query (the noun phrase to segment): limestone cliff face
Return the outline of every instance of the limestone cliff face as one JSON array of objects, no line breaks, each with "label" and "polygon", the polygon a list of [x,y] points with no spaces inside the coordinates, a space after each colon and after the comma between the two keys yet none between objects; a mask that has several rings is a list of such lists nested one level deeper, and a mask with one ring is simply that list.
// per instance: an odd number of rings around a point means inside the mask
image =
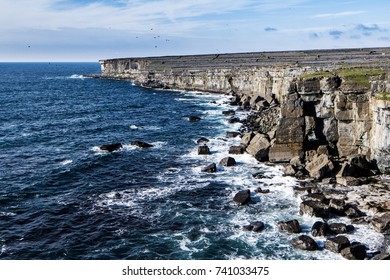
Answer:
[{"label": "limestone cliff face", "polygon": [[[390,155],[390,101],[378,98],[377,92],[390,92],[390,78],[386,72],[389,65],[380,65],[382,72],[360,70],[373,68],[373,65],[363,65],[361,60],[356,61],[351,58],[349,67],[354,70],[353,75],[345,70],[338,70],[344,67],[327,62],[335,57],[334,53],[325,52],[314,56],[306,62],[307,55],[290,53],[287,59],[285,54],[279,54],[280,60],[269,61],[269,56],[262,54],[246,54],[246,59],[239,55],[226,56],[212,55],[206,56],[118,59],[101,61],[103,77],[133,80],[136,84],[152,87],[214,92],[224,94],[234,94],[236,104],[259,111],[259,118],[266,117],[268,107],[277,108],[278,119],[274,127],[270,127],[267,135],[270,145],[268,152],[268,159],[273,162],[287,162],[298,156],[305,161],[312,160],[313,152],[326,146],[325,153],[337,160],[356,155],[362,155],[377,165],[382,172],[389,173]],[[325,57],[321,63],[317,61],[320,57]],[[313,59],[317,64],[310,64]],[[240,63],[234,61],[240,59]]]}]

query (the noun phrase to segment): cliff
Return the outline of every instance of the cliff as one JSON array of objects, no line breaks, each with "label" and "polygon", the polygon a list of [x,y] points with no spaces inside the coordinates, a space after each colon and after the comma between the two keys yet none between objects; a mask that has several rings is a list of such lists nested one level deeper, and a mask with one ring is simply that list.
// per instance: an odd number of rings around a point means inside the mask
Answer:
[{"label": "cliff", "polygon": [[308,174],[312,177],[319,179],[331,174],[341,177],[357,177],[375,174],[377,168],[383,173],[390,173],[390,97],[390,49],[375,49],[322,50],[308,51],[230,54],[111,59],[100,61],[102,70],[101,76],[105,78],[129,79],[142,86],[159,88],[204,91],[225,94],[233,94],[232,103],[242,107],[255,110],[248,124],[250,131],[241,139],[242,146],[259,160],[268,160],[272,162],[290,162],[289,170],[291,174],[300,175]]}]

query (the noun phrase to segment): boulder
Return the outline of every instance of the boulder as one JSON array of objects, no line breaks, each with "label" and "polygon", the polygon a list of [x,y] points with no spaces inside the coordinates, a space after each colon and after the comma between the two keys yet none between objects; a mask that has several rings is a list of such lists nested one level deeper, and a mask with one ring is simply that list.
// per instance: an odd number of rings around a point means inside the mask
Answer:
[{"label": "boulder", "polygon": [[310,177],[312,177],[316,179],[321,179],[324,177],[332,171],[333,171],[334,167],[333,163],[330,160],[327,155],[323,154],[318,156],[314,156],[313,160],[307,163],[305,167],[306,169],[309,173]]},{"label": "boulder", "polygon": [[349,260],[363,260],[365,259],[367,254],[367,250],[365,246],[364,245],[359,243],[356,243],[352,245],[341,250],[341,252],[340,252],[343,257]]},{"label": "boulder", "polygon": [[216,164],[214,163],[211,164],[205,167],[200,171],[210,173],[215,173],[217,170]]},{"label": "boulder", "polygon": [[201,118],[197,116],[189,116],[188,118],[190,122],[195,122],[201,120]]},{"label": "boulder", "polygon": [[207,155],[211,154],[211,153],[208,146],[206,145],[202,145],[204,146],[199,146],[198,149],[198,155]]},{"label": "boulder", "polygon": [[129,144],[143,148],[150,148],[154,146],[145,142],[139,141],[133,141]]},{"label": "boulder", "polygon": [[340,199],[331,199],[329,203],[330,211],[331,213],[336,215],[343,216],[345,215],[345,201]]},{"label": "boulder", "polygon": [[364,216],[364,212],[363,214],[356,206],[350,205],[348,206],[346,206],[345,215],[349,218],[358,218]]},{"label": "boulder", "polygon": [[233,117],[229,119],[228,122],[229,123],[231,124],[240,122],[241,120],[237,117]]},{"label": "boulder", "polygon": [[251,200],[250,190],[242,190],[238,192],[237,192],[233,198],[233,200],[236,204],[240,205],[244,205],[250,202]]},{"label": "boulder", "polygon": [[258,133],[253,138],[250,142],[246,149],[247,152],[253,156],[259,161],[263,161],[268,160],[268,152],[271,145],[266,135]]},{"label": "boulder", "polygon": [[350,246],[350,242],[348,238],[344,236],[335,236],[337,237],[333,237],[329,238],[325,241],[324,248],[328,250],[336,253],[340,253],[341,250]]},{"label": "boulder", "polygon": [[287,176],[293,176],[297,173],[296,172],[293,166],[289,165],[287,165],[284,170],[284,175]]},{"label": "boulder", "polygon": [[243,154],[244,152],[244,148],[241,146],[231,146],[229,149],[229,154]]},{"label": "boulder", "polygon": [[319,236],[326,236],[331,233],[330,232],[328,224],[320,221],[318,221],[313,224],[311,231],[312,236],[316,237]]},{"label": "boulder", "polygon": [[209,139],[205,138],[206,137],[202,137],[197,140],[197,144],[203,144],[209,142]]},{"label": "boulder", "polygon": [[222,114],[226,116],[231,116],[235,115],[235,111],[233,110],[225,110],[227,111],[222,111]]},{"label": "boulder", "polygon": [[268,174],[264,174],[264,172],[260,171],[261,172],[257,172],[253,174],[252,173],[252,177],[256,179],[271,179],[272,177],[272,175]]},{"label": "boulder", "polygon": [[240,144],[242,146],[247,147],[252,139],[255,135],[253,132],[247,132],[249,133],[245,133],[241,139]]},{"label": "boulder", "polygon": [[341,173],[340,171],[337,175],[336,180],[337,183],[341,185],[348,186],[360,186],[362,184],[360,180],[357,178],[349,176],[345,177],[340,177],[340,173]]},{"label": "boulder", "polygon": [[380,253],[376,255],[371,259],[373,260],[390,260],[390,253],[388,253],[382,252],[384,253]]},{"label": "boulder", "polygon": [[380,216],[374,217],[371,221],[372,225],[373,225],[375,230],[380,233],[385,234],[390,234],[390,212],[389,212]]},{"label": "boulder", "polygon": [[225,167],[232,166],[236,165],[236,162],[234,158],[230,157],[225,157],[227,158],[223,158],[220,162],[219,165],[222,166],[227,166]]},{"label": "boulder", "polygon": [[301,197],[302,201],[315,201],[326,204],[327,202],[327,200],[324,194],[322,193],[310,193]]},{"label": "boulder", "polygon": [[332,233],[337,234],[343,234],[352,232],[354,229],[355,228],[351,225],[347,225],[343,223],[333,223],[329,225],[329,229],[330,229]]},{"label": "boulder", "polygon": [[252,222],[248,225],[244,226],[244,229],[250,231],[256,232],[260,232],[264,230],[265,226],[263,222],[259,221],[254,221],[256,222]]},{"label": "boulder", "polygon": [[284,231],[288,233],[299,233],[301,232],[301,228],[299,222],[295,219],[293,220],[292,220],[284,222],[278,222],[277,224],[280,230]]},{"label": "boulder", "polygon": [[227,132],[226,135],[227,138],[234,138],[241,135],[241,133],[239,132]]},{"label": "boulder", "polygon": [[266,194],[270,193],[270,190],[269,189],[265,189],[263,190],[262,188],[258,187],[259,188],[255,189],[255,193]]},{"label": "boulder", "polygon": [[320,217],[325,219],[329,217],[329,209],[327,205],[323,203],[311,200],[307,200],[309,201],[303,201],[300,205],[300,214],[302,215],[306,214],[310,216]]},{"label": "boulder", "polygon": [[123,147],[121,143],[112,143],[114,144],[109,144],[101,145],[99,148],[102,150],[106,151],[111,152],[121,149]]},{"label": "boulder", "polygon": [[303,250],[306,250],[313,251],[318,249],[318,246],[314,239],[306,235],[302,235],[298,237],[293,239],[292,241],[292,245],[296,248]]}]

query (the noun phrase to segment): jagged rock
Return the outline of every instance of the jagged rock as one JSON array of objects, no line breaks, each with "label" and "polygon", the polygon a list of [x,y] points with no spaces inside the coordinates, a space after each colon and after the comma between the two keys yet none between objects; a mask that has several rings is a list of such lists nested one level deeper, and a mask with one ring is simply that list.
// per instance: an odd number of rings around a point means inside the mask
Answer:
[{"label": "jagged rock", "polygon": [[306,250],[313,251],[318,249],[318,246],[314,239],[306,235],[302,235],[298,237],[293,239],[292,241],[292,245],[296,248],[303,250]]},{"label": "jagged rock", "polygon": [[261,172],[257,172],[253,174],[252,173],[252,177],[256,179],[268,179],[272,178],[272,175],[266,174],[263,173],[265,172],[259,171]]},{"label": "jagged rock", "polygon": [[338,123],[336,119],[334,118],[330,118],[328,119],[324,119],[324,122],[323,133],[329,143],[335,143],[337,142],[339,138],[338,129]]},{"label": "jagged rock", "polygon": [[334,167],[333,163],[330,160],[327,155],[321,154],[323,155],[315,156],[313,160],[306,164],[306,168],[309,173],[310,176],[317,179],[321,179],[322,178],[332,171],[333,171]]},{"label": "jagged rock", "polygon": [[214,163],[211,164],[205,167],[200,171],[210,173],[215,173],[217,170],[216,164]]},{"label": "jagged rock", "polygon": [[304,167],[304,166],[300,157],[298,156],[294,157],[290,160],[290,165],[294,167],[296,169],[303,169]]},{"label": "jagged rock", "polygon": [[240,205],[244,205],[250,202],[251,200],[250,190],[242,190],[238,192],[237,192],[233,198],[233,200],[236,204]]},{"label": "jagged rock", "polygon": [[270,193],[270,190],[268,189],[264,189],[263,191],[263,189],[259,187],[255,189],[255,192],[258,193],[262,194],[266,194]]},{"label": "jagged rock", "polygon": [[315,201],[309,200],[307,201],[303,201],[300,205],[300,214],[302,215],[306,214],[310,216],[314,216],[324,218],[328,218],[329,216],[329,209],[327,205],[323,203]]},{"label": "jagged rock", "polygon": [[308,194],[303,196],[300,198],[304,201],[315,201],[326,204],[327,200],[326,196],[322,193],[310,193]]},{"label": "jagged rock", "polygon": [[353,177],[339,177],[339,174],[336,178],[336,182],[341,185],[348,186],[359,186],[361,185],[361,181],[357,178]]},{"label": "jagged rock", "polygon": [[241,146],[231,146],[229,149],[229,154],[243,154],[244,152],[244,148]]},{"label": "jagged rock", "polygon": [[354,244],[341,250],[340,252],[343,257],[349,260],[363,260],[365,259],[367,254],[367,250],[365,246],[359,243],[355,243],[357,244]]},{"label": "jagged rock", "polygon": [[150,148],[154,146],[150,144],[145,142],[139,141],[133,141],[129,144],[143,148]]},{"label": "jagged rock", "polygon": [[390,234],[390,212],[389,212],[377,217],[376,217],[371,220],[372,225],[373,225],[375,230],[380,233],[386,234]]},{"label": "jagged rock", "polygon": [[255,221],[257,222],[252,222],[248,225],[244,226],[244,229],[250,231],[256,232],[260,232],[264,230],[265,226],[265,224],[264,223],[260,221]]},{"label": "jagged rock", "polygon": [[320,155],[324,155],[322,154],[329,156],[329,154],[328,147],[326,145],[322,145],[318,147],[317,150],[317,154]]},{"label": "jagged rock", "polygon": [[232,166],[236,165],[236,162],[234,158],[230,157],[225,157],[227,158],[223,158],[220,162],[219,165],[222,166],[227,166],[225,167]]},{"label": "jagged rock", "polygon": [[99,148],[102,150],[106,151],[111,152],[121,149],[123,147],[121,143],[112,143],[114,144],[109,144],[101,145]]},{"label": "jagged rock", "polygon": [[336,253],[340,253],[343,249],[348,247],[350,246],[350,242],[348,238],[344,236],[335,236],[337,237],[333,237],[329,238],[325,241],[324,248],[328,250]]},{"label": "jagged rock", "polygon": [[197,140],[197,144],[203,144],[209,142],[209,139],[205,138],[206,137],[202,137]]},{"label": "jagged rock", "polygon": [[204,146],[199,146],[198,149],[198,155],[207,155],[211,154],[211,153],[208,146],[206,145],[202,145]]},{"label": "jagged rock", "polygon": [[234,138],[241,135],[241,133],[239,132],[227,132],[226,135],[227,138]]},{"label": "jagged rock", "polygon": [[241,120],[237,117],[233,117],[231,118],[227,121],[231,124],[239,122],[241,122]]},{"label": "jagged rock", "polygon": [[280,230],[285,231],[289,233],[299,233],[301,232],[301,228],[299,223],[298,221],[294,219],[294,220],[283,222],[279,222],[277,223]]},{"label": "jagged rock", "polygon": [[268,152],[270,147],[270,143],[266,136],[262,134],[258,133],[253,138],[250,142],[246,149],[246,151],[260,161],[263,161],[268,159]]},{"label": "jagged rock", "polygon": [[329,229],[330,229],[332,233],[337,234],[343,234],[352,232],[354,229],[355,228],[351,225],[347,225],[343,223],[333,223],[329,225]]},{"label": "jagged rock", "polygon": [[294,176],[296,173],[295,169],[290,165],[287,165],[284,170],[284,174],[287,176]]},{"label": "jagged rock", "polygon": [[255,135],[253,132],[247,132],[249,133],[245,133],[241,139],[240,144],[240,145],[244,147],[247,147],[252,139]]},{"label": "jagged rock", "polygon": [[223,111],[222,114],[226,116],[231,116],[235,115],[235,111],[233,110],[225,110],[227,111]]},{"label": "jagged rock", "polygon": [[385,252],[381,252],[383,253],[380,253],[376,255],[371,259],[373,260],[390,260],[390,254]]},{"label": "jagged rock", "polygon": [[348,205],[350,206],[346,206],[345,215],[349,218],[355,218],[362,217],[364,214],[355,206]]},{"label": "jagged rock", "polygon": [[314,223],[311,230],[311,234],[315,237],[320,236],[326,236],[331,233],[330,232],[328,224],[320,221],[318,221]]},{"label": "jagged rock", "polygon": [[188,118],[190,122],[194,122],[202,120],[201,119],[201,118],[197,116],[189,116]]},{"label": "jagged rock", "polygon": [[329,203],[330,211],[331,213],[336,215],[343,216],[345,215],[345,202],[344,200],[336,199],[331,199]]}]

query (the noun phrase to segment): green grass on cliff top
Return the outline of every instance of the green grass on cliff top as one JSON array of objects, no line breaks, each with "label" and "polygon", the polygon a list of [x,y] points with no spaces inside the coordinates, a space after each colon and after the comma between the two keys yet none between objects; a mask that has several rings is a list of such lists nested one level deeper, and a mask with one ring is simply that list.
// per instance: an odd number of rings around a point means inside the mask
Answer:
[{"label": "green grass on cliff top", "polygon": [[365,87],[370,87],[370,77],[380,75],[386,73],[384,70],[375,68],[347,68],[343,69],[337,69],[333,72],[327,71],[322,71],[306,74],[301,77],[304,79],[320,78],[336,76],[336,75],[340,77],[348,84],[353,85],[357,85]]},{"label": "green grass on cliff top", "polygon": [[377,95],[376,99],[377,98],[379,100],[381,100],[390,101],[390,92],[378,92],[376,93]]}]

